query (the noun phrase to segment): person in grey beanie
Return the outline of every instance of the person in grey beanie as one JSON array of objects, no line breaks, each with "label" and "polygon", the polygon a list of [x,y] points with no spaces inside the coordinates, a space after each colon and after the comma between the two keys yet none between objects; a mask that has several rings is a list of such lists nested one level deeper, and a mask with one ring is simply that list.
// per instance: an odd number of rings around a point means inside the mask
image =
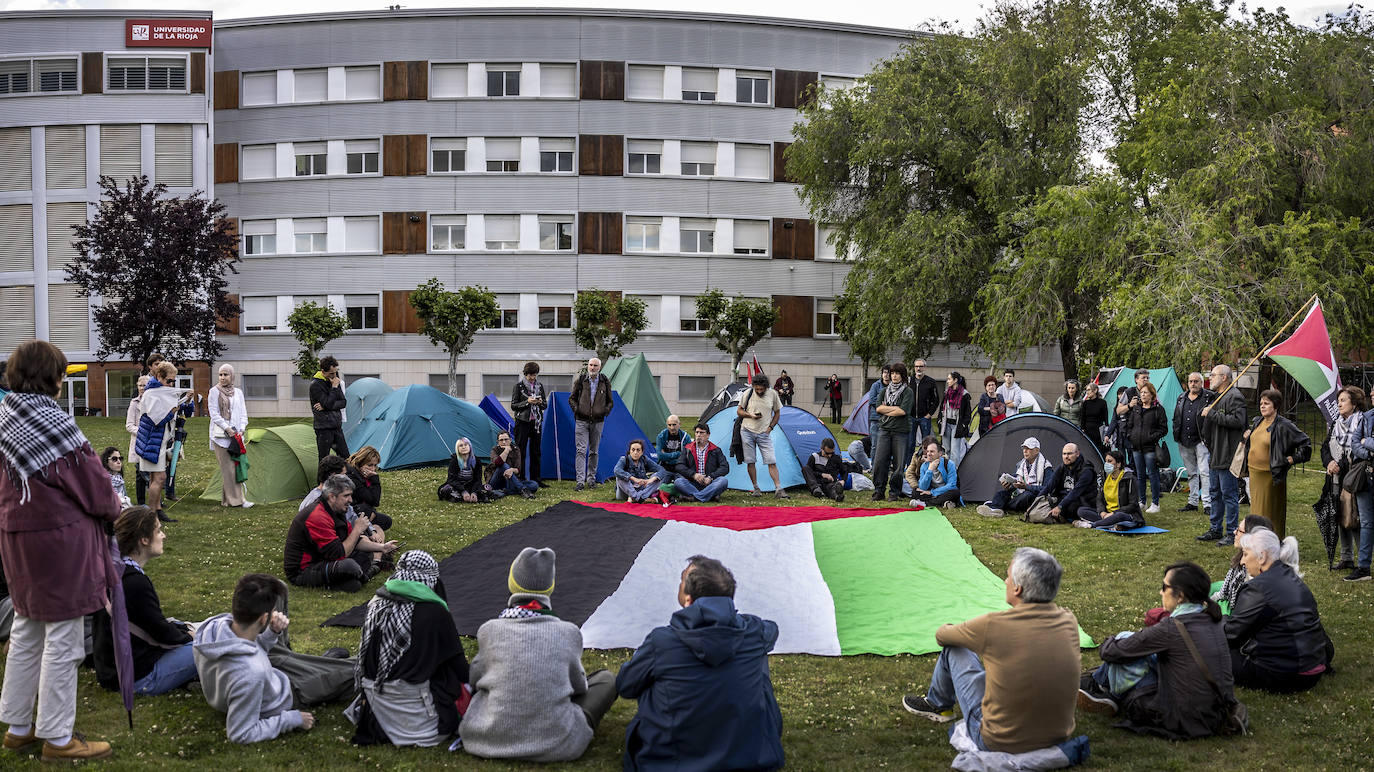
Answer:
[{"label": "person in grey beanie", "polygon": [[484,623],[477,632],[478,650],[468,671],[474,696],[458,730],[465,750],[478,757],[550,762],[579,759],[593,737],[596,726],[616,699],[614,676],[605,669],[586,675],[581,663],[582,635],[577,625],[558,619],[549,600],[555,584],[555,551],[525,547],[512,562],[508,577],[509,602],[497,618]]}]

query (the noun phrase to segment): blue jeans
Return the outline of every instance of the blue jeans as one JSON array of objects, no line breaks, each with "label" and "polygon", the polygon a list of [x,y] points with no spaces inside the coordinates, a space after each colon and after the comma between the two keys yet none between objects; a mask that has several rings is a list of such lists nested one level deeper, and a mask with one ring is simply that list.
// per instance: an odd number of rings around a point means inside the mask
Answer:
[{"label": "blue jeans", "polygon": [[943,436],[944,445],[950,460],[956,469],[959,465],[967,450],[968,444],[968,439],[955,437],[956,430],[952,427],[946,429]]},{"label": "blue jeans", "polygon": [[149,673],[133,683],[135,694],[149,696],[164,694],[184,685],[197,677],[197,670],[194,662],[191,642],[174,649],[169,650],[158,659]]},{"label": "blue jeans", "polygon": [[1367,487],[1355,496],[1360,523],[1360,536],[1358,556],[1358,565],[1366,570],[1370,568],[1372,555],[1374,555],[1374,492]]},{"label": "blue jeans", "polygon": [[1026,512],[1034,502],[1036,494],[1029,491],[1014,488],[1010,489],[999,488],[995,493],[990,503],[991,508],[1007,511]]},{"label": "blue jeans", "polygon": [[1153,492],[1151,503],[1157,505],[1161,495],[1161,481],[1156,459],[1156,451],[1152,449],[1144,452],[1138,450],[1133,451],[1134,461],[1136,472],[1140,481],[1139,494],[1139,501],[1143,506],[1146,501],[1146,480],[1152,487]]},{"label": "blue jeans", "polygon": [[703,488],[697,486],[695,482],[679,474],[673,482],[677,492],[691,496],[700,502],[706,502],[719,495],[726,489],[729,480],[725,477],[719,477],[715,478]]},{"label": "blue jeans", "polygon": [[892,431],[884,431],[875,439],[874,450],[874,485],[875,495],[882,495],[885,486],[896,496],[901,496],[906,456],[906,444],[909,434]]},{"label": "blue jeans", "polygon": [[933,705],[941,709],[950,708],[957,702],[964,717],[969,736],[980,749],[987,750],[981,738],[981,706],[985,691],[986,672],[977,655],[967,648],[947,646],[942,649],[936,664],[926,698]]},{"label": "blue jeans", "polygon": [[631,501],[644,501],[652,498],[660,488],[662,482],[658,479],[653,479],[647,484],[640,486],[636,486],[627,479],[616,478],[616,488]]},{"label": "blue jeans", "polygon": [[[1210,469],[1212,501],[1210,521],[1210,530],[1221,534],[1226,538],[1231,538],[1238,524],[1239,518],[1239,481],[1226,469]],[[1365,554],[1363,546],[1365,537],[1361,534],[1361,554]]]}]

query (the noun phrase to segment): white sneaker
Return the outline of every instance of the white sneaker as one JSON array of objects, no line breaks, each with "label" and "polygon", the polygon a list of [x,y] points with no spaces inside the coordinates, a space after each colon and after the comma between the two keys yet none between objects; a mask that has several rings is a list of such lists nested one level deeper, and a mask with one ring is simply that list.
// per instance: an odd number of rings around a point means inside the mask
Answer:
[{"label": "white sneaker", "polygon": [[241,506],[246,509],[254,506],[254,502],[248,501],[245,500]]},{"label": "white sneaker", "polygon": [[979,515],[987,517],[992,517],[997,518],[1004,517],[1005,513],[1003,510],[993,508],[988,504],[983,504],[978,506],[976,510]]},{"label": "white sneaker", "polygon": [[1145,511],[1152,514],[1155,513],[1159,513],[1160,511],[1158,504],[1152,503]]},{"label": "white sneaker", "polygon": [[909,504],[910,507],[924,507],[925,503],[920,499],[912,498],[914,499],[910,499]]},{"label": "white sneaker", "polygon": [[1091,528],[1093,527],[1091,523],[1087,521],[1082,519],[1078,519],[1073,522],[1072,525],[1079,528]]}]

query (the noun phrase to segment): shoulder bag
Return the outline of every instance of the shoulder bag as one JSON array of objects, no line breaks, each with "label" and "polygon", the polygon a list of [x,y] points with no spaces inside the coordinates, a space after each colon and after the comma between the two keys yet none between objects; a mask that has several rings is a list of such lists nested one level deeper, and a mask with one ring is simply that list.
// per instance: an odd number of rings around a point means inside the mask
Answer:
[{"label": "shoulder bag", "polygon": [[1345,491],[1354,494],[1364,491],[1369,485],[1370,470],[1368,461],[1363,459],[1352,460],[1341,479],[1341,488]]},{"label": "shoulder bag", "polygon": [[1216,694],[1224,702],[1230,705],[1224,722],[1218,729],[1218,734],[1235,734],[1244,735],[1249,733],[1248,709],[1245,704],[1232,696],[1228,699],[1213,676],[1209,668],[1201,656],[1185,626],[1176,616],[1172,619],[1193,659]]}]

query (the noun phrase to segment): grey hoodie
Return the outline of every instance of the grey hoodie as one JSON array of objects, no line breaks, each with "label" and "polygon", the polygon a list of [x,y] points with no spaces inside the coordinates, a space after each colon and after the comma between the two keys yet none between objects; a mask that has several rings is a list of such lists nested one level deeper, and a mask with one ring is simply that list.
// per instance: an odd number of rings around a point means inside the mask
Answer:
[{"label": "grey hoodie", "polygon": [[238,637],[230,626],[231,614],[222,614],[207,620],[196,632],[193,647],[194,658],[207,702],[215,709],[226,713],[226,733],[230,741],[245,744],[272,739],[286,732],[303,726],[301,712],[291,708],[293,699],[288,676],[271,665],[267,652],[277,641],[277,634],[267,629],[253,642]]}]

